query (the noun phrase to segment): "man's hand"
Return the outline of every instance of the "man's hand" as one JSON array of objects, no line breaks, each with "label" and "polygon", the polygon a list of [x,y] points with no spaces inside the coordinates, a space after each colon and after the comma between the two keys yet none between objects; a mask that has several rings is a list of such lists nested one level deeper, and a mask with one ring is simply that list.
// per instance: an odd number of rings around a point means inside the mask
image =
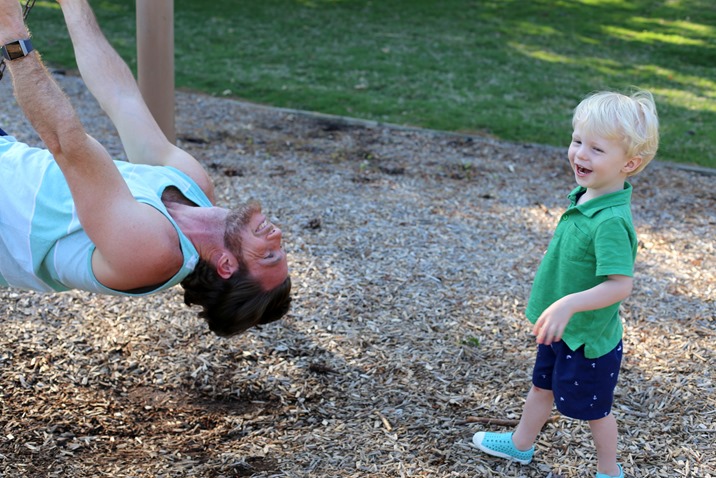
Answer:
[{"label": "man's hand", "polygon": [[28,38],[29,34],[24,22],[22,8],[18,0],[0,0],[0,46],[16,40]]}]

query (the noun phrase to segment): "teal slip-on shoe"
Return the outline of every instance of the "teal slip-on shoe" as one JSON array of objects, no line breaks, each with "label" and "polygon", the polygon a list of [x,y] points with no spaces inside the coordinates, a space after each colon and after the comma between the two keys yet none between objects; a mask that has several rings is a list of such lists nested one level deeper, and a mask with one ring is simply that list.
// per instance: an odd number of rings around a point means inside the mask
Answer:
[{"label": "teal slip-on shoe", "polygon": [[529,464],[532,460],[534,452],[534,446],[525,451],[518,450],[514,445],[512,438],[512,433],[477,432],[473,437],[473,445],[484,452],[490,455],[514,461],[523,464]]},{"label": "teal slip-on shoe", "polygon": [[623,470],[621,465],[618,465],[620,472],[620,474],[615,477],[613,477],[610,475],[599,473],[596,474],[596,478],[624,478],[624,475]]}]

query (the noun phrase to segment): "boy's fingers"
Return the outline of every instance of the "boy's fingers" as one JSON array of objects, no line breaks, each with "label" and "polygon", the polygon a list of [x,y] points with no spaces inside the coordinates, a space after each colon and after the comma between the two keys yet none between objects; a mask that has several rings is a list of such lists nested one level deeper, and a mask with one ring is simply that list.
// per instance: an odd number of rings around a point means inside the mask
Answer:
[{"label": "boy's fingers", "polygon": [[546,338],[547,339],[544,328],[539,328],[541,329],[535,329],[535,335],[537,336],[536,340],[538,344],[543,344],[547,345],[549,344],[545,344]]}]

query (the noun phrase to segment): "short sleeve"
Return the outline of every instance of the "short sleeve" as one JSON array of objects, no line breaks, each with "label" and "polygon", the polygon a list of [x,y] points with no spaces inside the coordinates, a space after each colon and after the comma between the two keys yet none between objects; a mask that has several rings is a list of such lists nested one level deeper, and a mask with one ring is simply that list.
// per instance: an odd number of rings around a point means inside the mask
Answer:
[{"label": "short sleeve", "polygon": [[601,223],[597,228],[594,235],[594,244],[596,260],[596,276],[622,275],[633,277],[636,249],[636,238],[632,228],[621,217],[613,217]]}]

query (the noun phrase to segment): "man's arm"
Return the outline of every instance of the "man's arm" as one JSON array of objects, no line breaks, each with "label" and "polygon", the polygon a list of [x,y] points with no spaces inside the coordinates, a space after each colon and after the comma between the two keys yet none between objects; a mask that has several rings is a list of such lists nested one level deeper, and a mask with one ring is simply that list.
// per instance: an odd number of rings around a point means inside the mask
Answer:
[{"label": "man's arm", "polygon": [[537,338],[537,343],[548,345],[561,339],[568,322],[575,313],[604,308],[626,299],[631,293],[633,286],[633,277],[621,275],[610,275],[604,282],[588,290],[568,295],[550,305],[541,315],[533,327],[533,333]]},{"label": "man's arm", "polygon": [[[155,284],[168,279],[181,266],[181,255],[176,232],[166,218],[154,208],[136,201],[108,153],[100,144],[86,133],[68,98],[51,77],[42,63],[36,50],[24,57],[6,62],[12,77],[15,96],[19,105],[54,157],[69,185],[81,224],[97,248],[92,258],[93,269],[98,279],[106,286],[119,289],[127,289]],[[18,0],[0,0],[0,44],[30,37],[24,22]]]},{"label": "man's arm", "polygon": [[194,157],[169,142],[151,114],[142,97],[134,77],[126,64],[108,42],[97,23],[94,13],[86,0],[57,0],[61,7],[73,45],[78,66],[85,84],[115,125],[122,141],[125,151],[130,162],[158,165],[172,166],[185,172],[202,188],[212,202],[214,202],[214,191],[212,182],[206,172]]}]

